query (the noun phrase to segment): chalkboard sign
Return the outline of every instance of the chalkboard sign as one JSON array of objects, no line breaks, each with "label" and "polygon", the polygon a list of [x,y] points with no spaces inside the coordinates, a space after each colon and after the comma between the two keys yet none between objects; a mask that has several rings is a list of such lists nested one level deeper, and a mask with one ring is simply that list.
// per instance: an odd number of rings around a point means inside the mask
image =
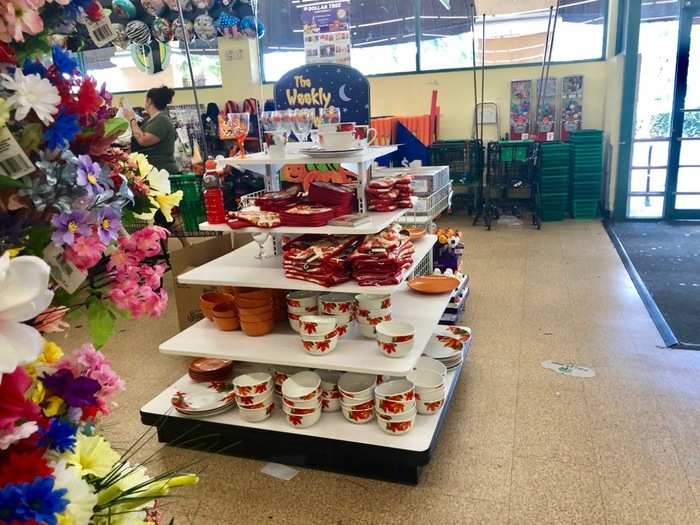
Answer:
[{"label": "chalkboard sign", "polygon": [[316,108],[334,106],[341,109],[343,122],[353,122],[367,126],[370,122],[370,88],[368,80],[357,70],[349,66],[338,64],[310,64],[288,71],[275,85],[274,96],[277,109]]}]

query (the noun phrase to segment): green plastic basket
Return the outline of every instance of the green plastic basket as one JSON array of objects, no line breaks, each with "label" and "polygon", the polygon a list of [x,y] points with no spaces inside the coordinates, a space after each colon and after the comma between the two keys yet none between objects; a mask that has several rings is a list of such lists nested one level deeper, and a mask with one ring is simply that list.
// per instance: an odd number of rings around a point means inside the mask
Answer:
[{"label": "green plastic basket", "polygon": [[450,179],[454,182],[462,184],[473,182],[480,179],[482,171],[480,159],[481,156],[476,142],[461,140],[455,141],[440,141],[429,146],[430,165],[435,166],[448,165],[450,170]]},{"label": "green plastic basket", "polygon": [[528,141],[499,141],[500,151],[500,162],[507,162],[518,161],[523,162],[527,160],[530,147],[534,144],[534,141],[526,140]]},{"label": "green plastic basket", "polygon": [[571,216],[575,219],[587,220],[593,219],[598,215],[599,199],[574,199],[571,204]]},{"label": "green plastic basket", "polygon": [[170,175],[171,188],[173,192],[183,190],[183,198],[179,206],[180,213],[185,232],[199,232],[199,224],[206,221],[206,213],[203,200],[202,185],[202,177],[196,175],[192,173]]},{"label": "green plastic basket", "polygon": [[569,192],[569,176],[564,176],[562,177],[554,177],[542,178],[540,181],[540,192],[549,194],[554,193],[560,193]]}]

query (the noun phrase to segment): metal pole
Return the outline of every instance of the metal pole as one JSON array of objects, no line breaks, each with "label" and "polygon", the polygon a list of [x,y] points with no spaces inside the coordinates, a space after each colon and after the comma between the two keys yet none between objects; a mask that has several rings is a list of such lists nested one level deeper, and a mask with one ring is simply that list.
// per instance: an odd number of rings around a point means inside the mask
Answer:
[{"label": "metal pole", "polygon": [[474,95],[474,127],[476,138],[476,140],[479,140],[479,129],[477,119],[478,99],[477,78],[476,45],[475,47],[476,34],[476,28],[475,24],[476,16],[476,12],[475,3],[471,4],[472,11],[471,15],[472,45],[473,71]]},{"label": "metal pole", "polygon": [[535,107],[535,127],[537,127],[539,109],[541,101],[541,97],[543,89],[545,69],[546,65],[548,50],[549,46],[550,32],[553,13],[553,8],[550,4],[547,29],[545,41],[545,45],[543,53],[543,57],[540,76],[539,83],[537,87],[537,103]]},{"label": "metal pole", "polygon": [[[551,40],[549,47],[549,56],[547,61],[547,65],[545,77],[543,84],[543,98],[545,93],[549,78],[553,49],[554,40],[556,32],[557,21],[560,4],[560,0],[557,1],[554,13],[554,22],[552,27]],[[554,133],[556,133],[556,129],[557,123],[556,124],[556,117],[554,120]],[[555,92],[556,95],[556,89]]]},{"label": "metal pole", "polygon": [[483,143],[484,137],[483,131],[484,121],[484,111],[485,89],[485,23],[486,17],[485,12],[482,16],[482,71],[481,94],[481,123],[480,136]]},{"label": "metal pole", "polygon": [[208,151],[205,132],[204,123],[202,117],[194,75],[191,60],[187,30],[180,0],[176,0],[178,9],[179,18],[183,32],[186,56],[189,70],[193,94],[198,118],[201,128],[203,138],[204,136],[203,147],[203,160],[208,159]]}]

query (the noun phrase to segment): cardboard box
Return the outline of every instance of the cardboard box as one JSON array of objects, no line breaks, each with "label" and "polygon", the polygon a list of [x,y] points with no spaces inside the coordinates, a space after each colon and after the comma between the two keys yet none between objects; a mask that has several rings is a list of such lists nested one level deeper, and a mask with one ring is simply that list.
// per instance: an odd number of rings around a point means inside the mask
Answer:
[{"label": "cardboard box", "polygon": [[[170,256],[171,267],[175,283],[175,299],[180,331],[185,329],[203,318],[199,303],[199,298],[202,293],[209,291],[216,291],[219,287],[179,284],[176,277],[189,270],[195,268],[230,252],[234,247],[234,236],[226,234],[205,240],[172,252]],[[244,244],[243,240],[235,242],[238,246]]]}]

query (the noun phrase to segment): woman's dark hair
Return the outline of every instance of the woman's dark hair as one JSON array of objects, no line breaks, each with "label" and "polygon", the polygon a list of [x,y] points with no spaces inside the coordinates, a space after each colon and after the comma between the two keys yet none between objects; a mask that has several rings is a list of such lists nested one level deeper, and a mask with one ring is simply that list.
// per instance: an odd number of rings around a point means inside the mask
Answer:
[{"label": "woman's dark hair", "polygon": [[152,88],[148,91],[146,95],[152,102],[158,110],[162,110],[166,109],[167,105],[170,104],[174,96],[175,92],[174,90],[164,85],[157,88]]}]

